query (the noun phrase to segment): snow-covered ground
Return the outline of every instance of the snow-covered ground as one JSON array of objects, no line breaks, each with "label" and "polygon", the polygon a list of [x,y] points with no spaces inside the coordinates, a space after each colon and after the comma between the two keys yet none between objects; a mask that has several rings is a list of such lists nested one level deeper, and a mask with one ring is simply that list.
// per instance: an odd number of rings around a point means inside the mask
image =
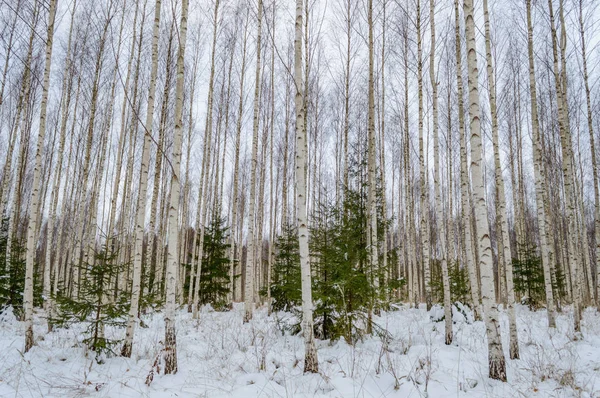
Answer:
[{"label": "snow-covered ground", "polygon": [[[424,309],[403,308],[383,314],[375,320],[394,337],[386,344],[381,337],[370,337],[352,347],[344,342],[318,341],[320,374],[303,374],[303,343],[301,337],[282,333],[277,325],[289,314],[275,314],[269,317],[264,309],[256,310],[253,322],[242,324],[243,306],[236,306],[232,312],[220,313],[204,309],[198,321],[185,311],[178,313],[177,338],[179,370],[176,375],[156,374],[148,387],[145,382],[161,349],[164,327],[161,313],[145,317],[148,328],[137,328],[132,358],[111,357],[99,366],[81,345],[82,327],[62,328],[46,335],[43,318],[36,318],[37,346],[23,356],[23,326],[10,315],[0,316],[0,397],[272,397],[529,397],[600,397],[600,315],[590,309],[586,311],[582,326],[583,338],[574,340],[569,314],[558,315],[556,330],[547,330],[545,312],[531,312],[525,307],[517,307],[521,360],[507,361],[508,383],[487,379],[487,347],[483,322],[467,323],[461,315],[455,315],[455,343],[450,346],[443,345],[443,323],[434,323]],[[502,331],[508,330],[507,316],[502,314]],[[108,334],[121,335],[123,330],[107,330]],[[503,332],[506,353],[508,335]]]}]

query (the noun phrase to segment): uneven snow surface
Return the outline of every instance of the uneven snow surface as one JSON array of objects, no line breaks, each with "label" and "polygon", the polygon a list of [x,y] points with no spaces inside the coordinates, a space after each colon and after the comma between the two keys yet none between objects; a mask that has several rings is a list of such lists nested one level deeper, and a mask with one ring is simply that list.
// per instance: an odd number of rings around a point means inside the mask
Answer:
[{"label": "uneven snow surface", "polygon": [[[454,317],[455,343],[449,347],[443,344],[443,322],[434,323],[429,317],[439,311],[435,307],[429,315],[424,309],[399,308],[375,318],[378,324],[388,330],[393,338],[386,344],[381,337],[371,337],[353,347],[343,342],[318,341],[320,374],[303,374],[303,343],[301,337],[282,333],[277,326],[291,315],[282,313],[268,317],[265,309],[256,310],[252,323],[242,324],[243,306],[237,305],[232,312],[220,313],[204,308],[199,320],[193,320],[188,312],[179,312],[177,322],[177,339],[179,370],[176,375],[155,374],[149,387],[145,381],[160,350],[164,333],[162,314],[149,315],[144,318],[147,328],[137,328],[132,358],[111,357],[99,366],[81,344],[83,326],[57,330],[46,335],[44,318],[36,317],[35,329],[37,344],[29,353],[22,355],[24,329],[11,314],[0,315],[0,397],[249,397],[481,397],[600,397],[600,316],[592,309],[586,311],[582,325],[583,338],[575,339],[572,332],[571,317],[565,312],[557,317],[557,330],[547,330],[545,311],[531,312],[525,307],[517,307],[521,360],[507,360],[508,383],[487,379],[487,351],[484,324],[480,322],[470,323],[457,312]],[[506,354],[508,345],[508,324],[506,313],[501,314],[503,341]],[[115,337],[124,335],[124,331],[108,329],[107,334]]]}]

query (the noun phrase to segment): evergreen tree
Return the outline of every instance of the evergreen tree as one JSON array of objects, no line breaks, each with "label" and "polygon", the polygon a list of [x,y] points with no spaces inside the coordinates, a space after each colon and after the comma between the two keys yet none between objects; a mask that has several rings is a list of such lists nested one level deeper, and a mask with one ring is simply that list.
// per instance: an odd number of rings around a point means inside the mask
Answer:
[{"label": "evergreen tree", "polygon": [[272,281],[270,286],[272,300],[272,309],[276,311],[288,311],[301,304],[301,279],[300,270],[299,243],[296,228],[287,223],[283,228],[282,234],[277,238],[276,245],[276,255],[272,271]]},{"label": "evergreen tree", "polygon": [[[82,342],[89,348],[96,353],[96,360],[100,363],[103,355],[117,354],[112,350],[122,339],[107,338],[104,334],[105,326],[122,327],[126,326],[126,316],[128,312],[129,298],[127,292],[121,292],[115,297],[110,297],[113,290],[114,275],[127,269],[129,264],[118,262],[119,252],[110,250],[107,246],[100,251],[95,252],[92,262],[82,263],[79,267],[79,274],[81,278],[77,299],[62,293],[57,294],[55,299],[58,307],[56,316],[52,321],[55,325],[65,327],[75,323],[82,323],[86,324],[85,337]],[[108,243],[112,239],[107,239]]]},{"label": "evergreen tree", "polygon": [[[23,317],[23,294],[25,278],[25,248],[22,242],[16,239],[12,240],[12,247],[10,253],[10,257],[7,262],[6,252],[8,241],[8,218],[4,218],[0,225],[0,313],[6,308],[11,307],[18,319]],[[34,275],[34,305],[38,306],[42,303],[41,288],[41,281],[39,277],[39,272]]]},{"label": "evergreen tree", "polygon": [[[315,316],[315,324],[320,335],[324,338],[334,338],[343,337],[351,344],[368,332],[370,323],[369,313],[380,306],[387,307],[387,298],[395,286],[401,284],[400,279],[384,285],[387,270],[380,266],[376,269],[370,269],[368,259],[369,253],[367,237],[367,193],[363,186],[358,190],[346,189],[342,205],[321,206],[317,214],[312,231],[312,241],[311,254],[315,261],[314,297],[316,301]],[[380,190],[377,195],[378,213],[378,241],[382,242],[384,235],[384,224],[390,221],[384,219]]]},{"label": "evergreen tree", "polygon": [[531,244],[524,244],[519,247],[519,257],[513,260],[515,291],[521,296],[521,302],[528,305],[532,309],[539,308],[545,300],[545,290],[543,269],[541,256],[537,252],[537,248]]},{"label": "evergreen tree", "polygon": [[229,269],[230,260],[227,255],[227,251],[230,246],[228,227],[225,227],[225,218],[219,218],[211,221],[204,233],[203,254],[200,282],[200,304],[211,304],[216,310],[223,310],[228,307],[227,296],[230,290]]},{"label": "evergreen tree", "polygon": [[[452,263],[448,263],[449,280],[450,284],[451,300],[454,303],[458,302],[464,304],[469,303],[470,299],[470,283],[467,267],[461,267],[459,262],[457,261]],[[431,285],[434,302],[442,302],[444,297],[442,279],[441,265],[439,261],[432,261],[431,269],[432,275]]]}]

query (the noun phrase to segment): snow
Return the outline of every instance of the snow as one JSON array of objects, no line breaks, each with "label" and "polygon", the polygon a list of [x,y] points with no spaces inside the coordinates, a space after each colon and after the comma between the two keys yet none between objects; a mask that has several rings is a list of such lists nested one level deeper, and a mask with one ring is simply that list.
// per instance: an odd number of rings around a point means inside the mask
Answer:
[{"label": "snow", "polygon": [[[491,380],[487,377],[487,346],[484,323],[471,321],[472,315],[454,314],[455,344],[444,346],[443,322],[434,322],[424,308],[411,309],[403,305],[374,319],[393,336],[389,341],[377,336],[369,337],[353,346],[343,341],[318,341],[320,374],[303,374],[303,342],[300,336],[282,333],[278,325],[292,316],[284,313],[268,316],[265,308],[257,309],[251,323],[242,324],[243,305],[236,305],[232,312],[216,312],[204,307],[199,321],[183,310],[177,314],[177,338],[179,370],[175,375],[156,374],[149,386],[144,383],[161,349],[165,329],[161,313],[144,316],[148,328],[137,328],[132,358],[111,357],[98,364],[79,342],[83,339],[81,324],[47,333],[42,314],[36,314],[35,329],[37,344],[29,353],[22,355],[24,327],[9,311],[0,316],[0,397],[252,397],[533,397],[600,397],[600,315],[593,309],[586,310],[582,327],[583,337],[575,338],[572,331],[572,318],[567,311],[557,317],[557,329],[548,330],[545,311],[532,312],[522,306],[517,307],[521,360],[507,360],[508,383]],[[501,325],[503,332],[508,330],[507,315],[501,311]],[[107,328],[106,334],[121,337],[125,331]],[[508,346],[508,333],[503,333],[505,354]]]}]

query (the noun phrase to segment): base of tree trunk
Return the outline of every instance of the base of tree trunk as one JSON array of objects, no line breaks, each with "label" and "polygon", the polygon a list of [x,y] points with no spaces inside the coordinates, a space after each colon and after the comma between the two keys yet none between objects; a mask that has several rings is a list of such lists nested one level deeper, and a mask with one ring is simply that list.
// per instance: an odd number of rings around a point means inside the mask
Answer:
[{"label": "base of tree trunk", "polygon": [[548,327],[551,328],[556,328],[556,324],[555,315],[554,311],[552,311],[548,310]]},{"label": "base of tree trunk", "polygon": [[511,339],[511,340],[509,344],[509,351],[510,359],[514,360],[516,359],[520,359],[518,341]]},{"label": "base of tree trunk", "polygon": [[316,349],[313,341],[307,343],[305,358],[304,373],[310,372],[311,373],[318,373],[318,359]]},{"label": "base of tree trunk", "polygon": [[473,311],[474,321],[482,321],[483,319],[481,313],[480,308],[478,305],[474,304],[473,307]]},{"label": "base of tree trunk", "polygon": [[253,316],[252,311],[250,311],[246,310],[244,314],[243,321],[243,323],[247,323],[251,320]]},{"label": "base of tree trunk", "polygon": [[503,382],[507,382],[506,371],[506,366],[504,358],[489,358],[489,377],[492,379],[499,380]]},{"label": "base of tree trunk", "polygon": [[132,343],[128,341],[125,341],[121,350],[120,356],[130,358],[132,353]]},{"label": "base of tree trunk", "polygon": [[167,374],[176,374],[178,369],[177,364],[176,337],[175,332],[175,326],[166,326],[165,333],[165,339],[164,360],[165,364],[164,373]]},{"label": "base of tree trunk", "polygon": [[29,351],[33,346],[34,345],[34,341],[33,326],[29,325],[27,328],[25,335],[25,346],[24,351],[25,353]]},{"label": "base of tree trunk", "polygon": [[453,335],[452,330],[445,332],[445,345],[451,345],[453,341]]}]

